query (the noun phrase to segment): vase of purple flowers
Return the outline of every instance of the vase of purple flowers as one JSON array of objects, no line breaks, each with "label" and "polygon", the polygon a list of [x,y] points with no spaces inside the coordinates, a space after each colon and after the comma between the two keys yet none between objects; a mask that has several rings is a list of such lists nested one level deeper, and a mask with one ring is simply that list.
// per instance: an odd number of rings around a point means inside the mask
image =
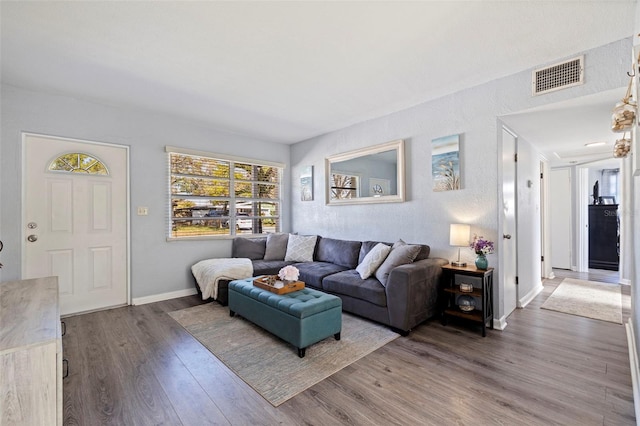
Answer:
[{"label": "vase of purple flowers", "polygon": [[494,243],[488,240],[481,236],[474,235],[474,239],[470,244],[470,248],[474,250],[477,255],[475,262],[476,268],[480,270],[486,270],[488,267],[488,260],[486,255],[494,252]]},{"label": "vase of purple flowers", "polygon": [[482,270],[487,270],[488,268],[488,260],[485,254],[478,254],[475,260],[475,264],[477,269]]}]

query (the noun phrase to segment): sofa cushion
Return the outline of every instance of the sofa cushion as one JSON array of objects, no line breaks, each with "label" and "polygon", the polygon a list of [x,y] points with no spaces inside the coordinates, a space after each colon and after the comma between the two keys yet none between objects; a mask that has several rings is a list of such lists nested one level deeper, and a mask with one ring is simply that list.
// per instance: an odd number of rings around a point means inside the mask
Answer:
[{"label": "sofa cushion", "polygon": [[362,279],[369,278],[378,268],[384,261],[388,255],[392,248],[383,243],[378,243],[373,249],[369,251],[362,261],[357,265],[356,270]]},{"label": "sofa cushion", "polygon": [[422,248],[418,245],[408,245],[401,240],[394,244],[391,251],[381,266],[376,270],[375,274],[376,278],[380,281],[383,286],[386,285],[390,272],[396,267],[402,265],[412,263]]},{"label": "sofa cushion", "polygon": [[387,306],[386,294],[384,286],[374,277],[363,280],[356,270],[348,270],[324,277],[322,284],[324,291],[338,295],[343,295],[366,301],[379,306]]},{"label": "sofa cushion", "polygon": [[319,238],[316,256],[316,260],[335,264],[347,267],[349,269],[354,269],[359,262],[359,255],[362,243],[359,241],[355,241],[341,240],[329,238]]},{"label": "sofa cushion", "polygon": [[233,239],[232,244],[232,258],[247,258],[252,260],[263,259],[265,252],[265,247],[267,239],[263,237],[261,238],[244,238],[238,237]]},{"label": "sofa cushion", "polygon": [[316,262],[300,263],[293,264],[300,271],[299,280],[305,282],[305,285],[319,289],[322,289],[322,281],[325,277],[348,269],[346,267],[332,263],[315,261]]},{"label": "sofa cushion", "polygon": [[285,256],[285,261],[302,262],[312,262],[317,240],[317,236],[315,235],[307,236],[290,234],[288,239],[286,255]]},{"label": "sofa cushion", "polygon": [[266,238],[266,247],[264,255],[264,260],[284,260],[286,253],[289,234],[285,233],[277,233],[273,234],[268,234]]},{"label": "sofa cushion", "polygon": [[263,260],[252,260],[254,271],[254,276],[267,275],[277,275],[281,268],[288,265],[295,263],[281,260],[273,260],[269,261]]}]

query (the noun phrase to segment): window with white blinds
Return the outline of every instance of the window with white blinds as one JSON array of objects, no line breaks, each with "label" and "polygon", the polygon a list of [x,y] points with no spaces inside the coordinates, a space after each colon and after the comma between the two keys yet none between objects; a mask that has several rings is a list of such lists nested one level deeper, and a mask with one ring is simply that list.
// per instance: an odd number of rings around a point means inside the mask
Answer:
[{"label": "window with white blinds", "polygon": [[211,236],[224,236],[244,234],[266,234],[280,231],[281,191],[282,164],[229,157],[170,147],[167,148],[169,171],[169,209],[170,213],[169,234],[170,239]]}]

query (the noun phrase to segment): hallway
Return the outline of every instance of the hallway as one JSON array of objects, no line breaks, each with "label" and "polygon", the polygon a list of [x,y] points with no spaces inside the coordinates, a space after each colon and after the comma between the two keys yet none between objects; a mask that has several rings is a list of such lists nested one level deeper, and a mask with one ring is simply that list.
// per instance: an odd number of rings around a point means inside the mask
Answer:
[{"label": "hallway", "polygon": [[[596,269],[591,269],[587,272],[576,272],[568,270],[554,268],[553,272],[556,278],[543,280],[543,284],[545,288],[543,292],[548,297],[562,281],[565,278],[571,278],[591,281],[603,283],[619,284],[619,271],[615,271]],[[630,317],[631,313],[631,285],[620,284],[622,296],[622,314],[623,322],[626,323]]]},{"label": "hallway", "polygon": [[[598,269],[591,269],[587,272],[576,272],[568,270],[554,268],[553,272],[555,275],[556,279],[571,278],[580,279],[598,282],[611,283],[619,283],[619,271],[614,271]],[[623,286],[624,288],[629,286]]]}]

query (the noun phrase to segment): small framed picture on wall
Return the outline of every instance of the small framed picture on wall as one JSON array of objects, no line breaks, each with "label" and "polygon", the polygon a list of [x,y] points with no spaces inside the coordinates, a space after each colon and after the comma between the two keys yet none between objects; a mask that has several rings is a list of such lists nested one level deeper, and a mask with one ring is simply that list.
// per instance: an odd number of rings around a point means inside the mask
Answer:
[{"label": "small framed picture on wall", "polygon": [[460,142],[460,134],[436,138],[432,140],[432,167],[433,191],[439,192],[442,191],[457,190],[461,189],[460,154],[459,148]]},{"label": "small framed picture on wall", "polygon": [[301,193],[301,201],[313,201],[313,166],[306,166],[302,168],[300,175]]}]

